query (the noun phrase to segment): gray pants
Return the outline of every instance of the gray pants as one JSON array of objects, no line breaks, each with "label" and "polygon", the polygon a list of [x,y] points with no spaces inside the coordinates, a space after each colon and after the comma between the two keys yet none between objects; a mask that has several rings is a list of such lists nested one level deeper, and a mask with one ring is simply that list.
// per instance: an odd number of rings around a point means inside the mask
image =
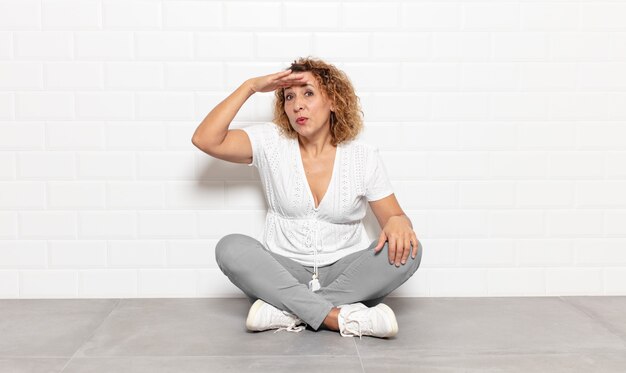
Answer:
[{"label": "gray pants", "polygon": [[311,279],[313,268],[302,265],[286,257],[267,251],[257,239],[241,234],[231,234],[222,238],[216,245],[216,258],[218,266],[227,277],[252,300],[261,299],[279,309],[293,313],[314,329],[318,329],[332,308],[339,305],[362,302],[370,306],[377,303],[411,277],[421,262],[422,250],[421,243],[418,244],[418,252],[415,260],[409,256],[406,264],[399,267],[389,264],[387,243],[378,254],[374,254],[375,241],[366,249],[349,255],[330,265],[318,268],[321,289],[315,292],[308,289],[308,283]]}]

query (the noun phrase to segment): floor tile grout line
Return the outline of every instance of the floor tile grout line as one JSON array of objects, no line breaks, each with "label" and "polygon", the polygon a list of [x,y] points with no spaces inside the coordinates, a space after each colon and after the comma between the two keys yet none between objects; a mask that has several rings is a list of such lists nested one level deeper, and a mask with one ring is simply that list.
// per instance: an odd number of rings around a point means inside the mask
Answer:
[{"label": "floor tile grout line", "polygon": [[104,324],[109,318],[114,311],[118,308],[122,300],[120,297],[110,311],[103,319],[101,323],[87,336],[74,352],[72,355],[58,373],[63,373],[77,354],[86,343],[101,329]]},{"label": "floor tile grout line", "polygon": [[[235,359],[242,358],[276,358],[299,357],[307,357],[326,358],[330,357],[353,358],[358,358],[358,355],[334,354],[297,355],[289,354],[291,355],[249,355],[244,355],[109,355],[85,356],[77,357],[80,359],[131,359],[138,358],[142,359],[153,358],[176,359],[184,359],[195,358],[199,359],[212,358],[231,358]],[[71,357],[46,357],[24,356],[0,356],[0,358],[15,359],[68,359]]]},{"label": "floor tile grout line", "polygon": [[[625,352],[626,348],[601,348],[599,349],[565,350],[561,351],[532,351],[524,352],[493,350],[475,351],[477,352],[453,350],[448,351],[412,350],[406,352],[414,352],[424,357],[431,357],[455,355],[474,356],[510,355],[519,356],[546,355],[592,354],[596,353],[600,350],[609,353],[618,353]],[[209,358],[264,358],[269,357],[273,358],[292,357],[317,357],[321,358],[330,357],[353,358],[360,358],[356,355],[334,354],[298,355],[249,355],[244,355],[112,355],[82,356],[78,358],[83,359],[111,359],[154,358],[183,359],[196,358],[200,359]],[[63,360],[72,358],[69,356],[41,356],[19,355],[3,355],[0,359],[14,359],[18,360],[37,359]],[[373,357],[380,357],[385,355],[372,354]]]},{"label": "floor tile grout line", "polygon": [[[609,353],[622,353],[626,351],[626,348],[601,348],[599,349],[585,349],[561,351],[530,351],[524,352],[493,350],[471,351],[466,351],[452,350],[431,352],[431,350],[410,350],[417,353],[427,352],[420,357],[434,357],[461,356],[469,357],[492,356],[516,356],[521,357],[525,356],[546,355],[561,355],[584,354]],[[356,355],[336,354],[316,354],[314,355],[112,355],[82,356],[78,358],[83,359],[133,359],[137,358],[142,359],[191,359],[230,358],[234,359],[243,358],[267,358],[298,357],[317,357],[321,358],[328,357],[357,358],[361,357]],[[14,359],[18,360],[27,359],[70,359],[70,357],[56,356],[5,355],[7,356],[0,356],[0,359]],[[373,354],[372,357],[382,357],[386,355]]]},{"label": "floor tile grout line", "polygon": [[[589,348],[561,350],[538,350],[530,351],[508,350],[498,350],[494,349],[470,351],[464,350],[439,350],[417,349],[405,350],[421,357],[439,357],[456,356],[460,355],[468,357],[493,356],[515,356],[520,357],[541,355],[542,356],[551,356],[579,354],[595,354],[604,352],[611,353],[622,353],[626,352],[626,347],[622,347],[618,348]],[[373,354],[369,357],[383,357],[387,355],[383,354]]]},{"label": "floor tile grout line", "polygon": [[359,362],[361,366],[362,372],[365,373],[364,365],[358,347],[356,340],[357,339],[353,339],[353,343],[354,343],[358,358]]},{"label": "floor tile grout line", "polygon": [[[562,350],[528,350],[522,351],[518,349],[505,350],[497,349],[473,350],[475,351],[461,350],[440,350],[418,349],[414,349],[410,351],[421,356],[431,357],[438,356],[461,355],[470,357],[487,356],[516,356],[520,357],[538,355],[559,355],[582,354],[594,354],[600,352],[619,353],[626,352],[626,347],[612,348],[603,347],[601,348],[582,348]],[[373,355],[376,356],[385,356],[383,355]]]},{"label": "floor tile grout line", "polygon": [[590,310],[583,306],[567,300],[566,297],[559,297],[564,303],[581,312],[586,315],[594,321],[601,325],[611,333],[617,337],[624,342],[626,348],[626,336],[622,332],[615,329],[612,324],[606,321],[601,317]]}]

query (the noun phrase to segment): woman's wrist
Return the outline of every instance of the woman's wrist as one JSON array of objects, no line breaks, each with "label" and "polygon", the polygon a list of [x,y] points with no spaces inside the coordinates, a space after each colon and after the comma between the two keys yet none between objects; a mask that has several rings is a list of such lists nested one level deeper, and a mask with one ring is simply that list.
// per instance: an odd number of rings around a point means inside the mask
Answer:
[{"label": "woman's wrist", "polygon": [[389,220],[393,219],[396,220],[395,218],[401,219],[406,221],[411,228],[412,228],[412,224],[410,220],[406,214],[403,214],[399,215],[395,215],[390,217]]},{"label": "woman's wrist", "polygon": [[242,85],[242,86],[250,96],[257,92],[252,81],[252,79],[247,79]]}]

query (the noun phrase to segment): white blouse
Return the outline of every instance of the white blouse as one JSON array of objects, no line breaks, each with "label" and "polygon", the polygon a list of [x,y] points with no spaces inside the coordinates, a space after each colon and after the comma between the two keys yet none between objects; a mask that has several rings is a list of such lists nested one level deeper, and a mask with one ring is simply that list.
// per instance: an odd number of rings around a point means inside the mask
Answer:
[{"label": "white blouse", "polygon": [[269,251],[288,257],[306,266],[322,266],[331,264],[345,256],[368,247],[371,243],[361,221],[366,214],[367,202],[378,200],[391,195],[393,191],[377,148],[355,141],[338,144],[331,179],[327,190],[317,208],[304,171],[298,140],[282,137],[276,124],[270,123],[242,128],[248,134],[253,150],[253,161],[249,166],[257,166],[264,189],[268,208],[262,242]]}]

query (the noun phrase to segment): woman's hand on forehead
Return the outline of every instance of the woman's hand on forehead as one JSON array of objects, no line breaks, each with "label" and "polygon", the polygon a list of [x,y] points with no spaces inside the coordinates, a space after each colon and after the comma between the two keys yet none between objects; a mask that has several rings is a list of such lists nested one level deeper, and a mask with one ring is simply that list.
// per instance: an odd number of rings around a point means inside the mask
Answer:
[{"label": "woman's hand on forehead", "polygon": [[300,72],[292,72],[289,70],[285,71],[290,73],[286,75],[281,77],[279,81],[280,88],[288,88],[293,86],[297,86],[306,84],[306,77],[304,73]]},{"label": "woman's hand on forehead", "polygon": [[302,73],[295,73],[290,70],[287,70],[276,73],[250,79],[251,89],[255,92],[270,92],[280,88],[285,88],[300,84],[305,84],[305,75]]}]

